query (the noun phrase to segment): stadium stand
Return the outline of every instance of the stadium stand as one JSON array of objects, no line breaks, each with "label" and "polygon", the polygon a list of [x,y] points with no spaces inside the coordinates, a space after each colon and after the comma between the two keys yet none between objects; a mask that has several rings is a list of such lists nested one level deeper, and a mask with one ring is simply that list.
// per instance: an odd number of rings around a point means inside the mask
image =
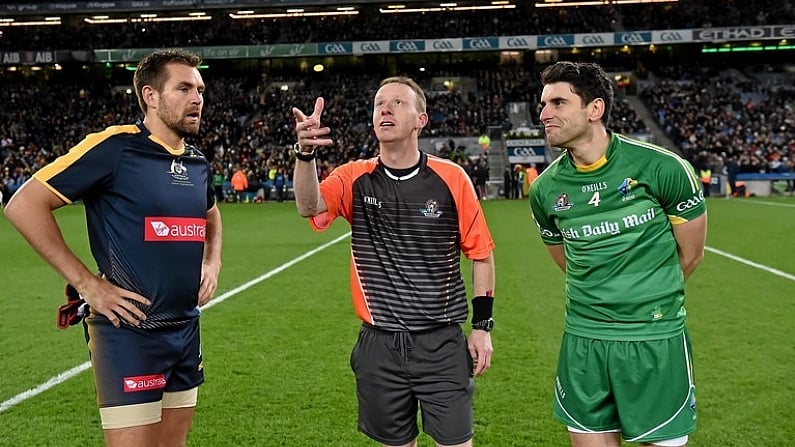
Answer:
[{"label": "stadium stand", "polygon": [[[660,143],[668,140],[698,167],[707,165],[716,173],[726,172],[728,164],[736,164],[738,173],[784,174],[785,188],[791,190],[795,141],[792,124],[793,75],[787,66],[763,65],[764,57],[725,55],[706,58],[699,53],[702,44],[623,46],[605,44],[585,52],[572,44],[560,49],[512,51],[443,51],[427,54],[294,57],[264,57],[241,60],[208,58],[206,107],[200,136],[194,141],[210,159],[214,169],[228,180],[238,162],[248,174],[252,197],[271,190],[272,172],[284,169],[288,176],[292,169],[289,151],[294,139],[289,106],[310,104],[317,95],[326,96],[329,123],[339,144],[321,155],[318,174],[322,177],[344,160],[373,156],[377,146],[370,129],[370,107],[367,95],[384,76],[408,72],[428,91],[431,121],[424,136],[435,141],[452,141],[453,149],[443,153],[467,166],[488,163],[491,180],[502,183],[503,169],[509,160],[503,149],[484,151],[474,141],[486,133],[532,128],[538,113],[538,72],[554,59],[596,60],[617,74],[617,99],[611,125],[615,130]],[[112,124],[135,121],[139,113],[125,64],[97,61],[98,51],[178,46],[261,45],[467,37],[562,35],[569,33],[621,33],[625,31],[666,30],[724,26],[766,26],[795,24],[795,13],[787,2],[767,0],[757,2],[681,0],[675,3],[596,7],[534,8],[531,2],[518,2],[515,10],[380,15],[377,4],[362,4],[357,16],[234,20],[227,10],[213,11],[213,19],[206,22],[146,22],[92,25],[83,20],[91,14],[76,11],[64,16],[61,26],[0,27],[0,55],[65,50],[73,56],[54,69],[53,64],[17,63],[12,59],[0,62],[0,166],[4,175],[0,189],[5,200],[42,164],[63,153],[86,134]],[[312,65],[322,62],[328,70],[314,73]],[[699,64],[681,64],[681,60],[696,57]],[[445,143],[429,149],[448,148]]]}]

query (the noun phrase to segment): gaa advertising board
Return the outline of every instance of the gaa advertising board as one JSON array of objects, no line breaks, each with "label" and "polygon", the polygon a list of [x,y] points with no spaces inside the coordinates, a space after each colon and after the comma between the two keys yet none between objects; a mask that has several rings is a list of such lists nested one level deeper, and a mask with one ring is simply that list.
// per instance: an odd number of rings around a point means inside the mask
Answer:
[{"label": "gaa advertising board", "polygon": [[514,139],[505,141],[508,158],[509,163],[514,164],[545,163],[546,140],[542,138],[532,138],[530,139]]}]

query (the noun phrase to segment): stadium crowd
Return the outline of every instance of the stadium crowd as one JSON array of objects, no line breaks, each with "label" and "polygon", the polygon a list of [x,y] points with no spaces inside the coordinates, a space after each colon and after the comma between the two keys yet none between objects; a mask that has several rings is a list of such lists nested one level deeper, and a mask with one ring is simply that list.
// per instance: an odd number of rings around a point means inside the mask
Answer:
[{"label": "stadium crowd", "polygon": [[[521,15],[511,11],[446,14],[444,24],[406,14],[381,15],[365,7],[362,15],[344,18],[245,21],[232,23],[228,17],[200,24],[152,24],[145,33],[131,24],[89,28],[82,22],[74,23],[68,40],[53,26],[25,30],[24,38],[15,28],[5,28],[0,39],[0,49],[152,47],[158,45],[206,45],[355,40],[390,38],[502,35],[719,26],[742,23],[794,23],[795,14],[788,1],[763,0],[758,2],[681,0],[678,4],[613,6],[602,8],[532,8],[520,5]],[[373,156],[377,147],[370,124],[370,98],[366,96],[387,73],[387,67],[361,67],[355,72],[286,75],[236,74],[215,70],[210,73],[201,133],[194,143],[205,152],[219,181],[228,182],[238,167],[248,178],[252,192],[283,177],[289,183],[292,170],[292,105],[308,107],[317,95],[327,97],[326,119],[335,132],[336,147],[321,153],[317,172],[321,178],[345,160]],[[675,141],[680,151],[698,167],[708,166],[716,173],[730,166],[740,172],[792,172],[795,143],[790,106],[793,78],[770,69],[745,73],[735,69],[659,64],[650,73],[638,63],[646,81],[640,95],[665,133]],[[72,71],[44,79],[0,79],[0,186],[4,202],[38,168],[78,143],[85,135],[110,125],[134,122],[141,115],[126,78],[102,77],[93,72]],[[507,103],[524,102],[537,106],[540,87],[537,76],[543,66],[531,63],[491,66],[461,62],[412,75],[428,90],[429,124],[423,135],[439,137],[469,137],[481,135],[490,125],[510,129]],[[612,129],[627,134],[647,134],[649,130],[625,100],[614,103]],[[435,77],[460,77],[475,80],[475,89],[439,89],[430,82]],[[481,170],[487,159],[471,160],[454,149],[446,154],[472,171]]]},{"label": "stadium crowd", "polygon": [[[516,9],[427,13],[381,14],[377,4],[360,5],[360,14],[352,16],[297,17],[286,19],[232,19],[226,11],[214,11],[212,20],[199,22],[142,22],[115,24],[89,24],[77,17],[67,17],[61,26],[23,27],[5,27],[0,34],[0,50],[87,50],[111,48],[150,48],[166,46],[239,45],[376,40],[395,39],[431,39],[435,38],[603,32],[695,28],[737,25],[770,25],[795,23],[795,14],[790,1],[758,0],[751,2],[740,0],[680,0],[675,3],[615,5],[600,7],[535,8],[533,2],[516,2]],[[63,39],[64,33],[68,33],[70,39]]]},{"label": "stadium crowd", "polygon": [[[336,147],[320,155],[319,174],[322,178],[335,166],[347,160],[373,156],[377,143],[372,135],[370,98],[364,93],[384,76],[380,74],[339,75],[300,79],[296,82],[270,78],[257,79],[228,77],[210,80],[205,96],[206,103],[200,135],[194,142],[203,150],[217,172],[228,182],[238,165],[249,179],[249,190],[257,191],[265,183],[271,184],[280,171],[289,175],[292,171],[291,149],[294,138],[290,108],[295,105],[312,104],[316,96],[325,96],[328,104],[325,115],[330,126],[335,129]],[[0,101],[4,106],[0,111],[0,164],[2,168],[5,201],[36,170],[48,161],[66,152],[86,135],[111,125],[135,122],[140,114],[134,95],[125,87],[92,79],[79,80],[72,76],[58,82],[0,82]],[[507,102],[535,102],[536,90],[523,87],[533,83],[531,72],[514,67],[506,70],[476,70],[467,74],[478,82],[477,88],[467,94],[454,90],[429,94],[428,104],[431,120],[425,134],[437,136],[478,136],[490,125],[507,125]],[[459,152],[453,152],[450,156],[467,165],[470,161]]]},{"label": "stadium crowd", "polygon": [[735,69],[718,69],[693,65],[668,68],[658,81],[643,91],[641,95],[663,129],[677,144],[679,150],[699,169],[708,169],[716,174],[731,169],[739,173],[776,173],[795,172],[795,111],[792,106],[795,95],[792,75],[768,67],[747,67],[745,72]]},{"label": "stadium crowd", "polygon": [[[285,90],[278,87],[289,83],[284,79],[231,77],[209,81],[201,134],[194,142],[203,150],[225,182],[230,181],[237,165],[246,174],[251,192],[272,184],[280,172],[289,184],[292,167],[291,148],[293,141],[290,107],[297,104],[311,104],[316,96],[327,96],[326,120],[335,131],[336,147],[321,153],[318,175],[322,178],[343,161],[374,156],[377,145],[371,130],[369,98],[365,94],[383,75],[377,73],[352,76],[341,74],[302,79]],[[677,148],[698,167],[707,166],[718,173],[730,162],[737,165],[738,172],[792,172],[795,143],[792,110],[787,106],[794,93],[781,87],[783,81],[759,80],[736,71],[677,67],[658,74],[657,82],[648,82],[641,95],[666,134],[676,142]],[[104,84],[71,78],[66,83],[4,83],[0,93],[0,155],[5,201],[36,169],[79,142],[84,135],[114,124],[134,122],[140,114],[133,94],[108,82]],[[476,68],[466,73],[457,73],[477,80],[477,88],[465,93],[455,90],[428,94],[430,122],[424,135],[438,137],[477,137],[490,126],[509,127],[506,104],[516,102],[538,103],[537,72],[529,68],[515,67]],[[647,134],[648,127],[626,101],[618,100],[613,110],[612,129],[627,134]],[[455,150],[444,153],[469,169],[485,160],[472,160]],[[427,87],[430,77],[422,80]]]}]

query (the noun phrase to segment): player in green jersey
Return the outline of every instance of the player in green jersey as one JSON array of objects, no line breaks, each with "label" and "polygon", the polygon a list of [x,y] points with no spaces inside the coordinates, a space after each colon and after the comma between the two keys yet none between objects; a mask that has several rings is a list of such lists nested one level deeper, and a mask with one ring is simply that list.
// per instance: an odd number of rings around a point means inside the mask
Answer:
[{"label": "player in green jersey", "polygon": [[684,282],[703,259],[707,225],[706,208],[701,184],[691,165],[671,151],[609,131],[607,125],[614,98],[612,83],[598,64],[559,62],[542,71],[541,118],[549,145],[565,150],[532,184],[530,196],[533,217],[552,257],[566,275],[566,303],[565,324],[554,390],[554,415],[568,426],[572,447],[619,447],[622,438],[629,442],[670,447],[685,446],[696,425],[695,395],[689,338],[685,327]]}]

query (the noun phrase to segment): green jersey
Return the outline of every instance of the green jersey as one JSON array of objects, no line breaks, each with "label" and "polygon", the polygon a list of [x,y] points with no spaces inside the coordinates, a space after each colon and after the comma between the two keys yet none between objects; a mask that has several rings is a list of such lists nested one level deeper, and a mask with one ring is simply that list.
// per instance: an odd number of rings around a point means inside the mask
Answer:
[{"label": "green jersey", "polygon": [[691,164],[672,152],[613,132],[605,157],[588,167],[576,167],[567,151],[551,163],[532,185],[530,195],[531,209],[543,241],[547,245],[564,244],[566,263],[566,331],[577,336],[611,340],[645,340],[665,338],[681,333],[685,323],[684,282],[672,225],[689,221],[705,213],[706,207],[700,183]]}]

